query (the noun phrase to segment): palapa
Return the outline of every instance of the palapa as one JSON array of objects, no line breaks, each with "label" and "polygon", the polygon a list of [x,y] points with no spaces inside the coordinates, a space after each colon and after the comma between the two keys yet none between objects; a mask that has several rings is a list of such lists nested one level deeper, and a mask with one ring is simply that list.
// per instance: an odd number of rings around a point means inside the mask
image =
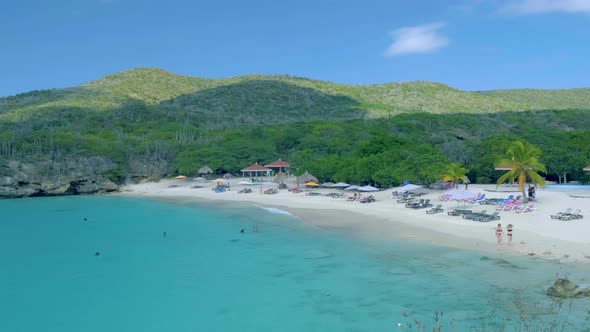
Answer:
[{"label": "palapa", "polygon": [[275,177],[273,181],[276,183],[283,183],[285,182],[287,178],[285,173],[283,172],[279,173],[277,173],[279,174]]},{"label": "palapa", "polygon": [[199,168],[198,173],[199,174],[212,174],[213,172],[213,170],[207,165],[202,166],[204,167]]},{"label": "palapa", "polygon": [[310,182],[318,182],[317,178],[312,175],[307,171],[305,171],[305,173],[300,176],[297,177],[297,182],[298,184]]}]

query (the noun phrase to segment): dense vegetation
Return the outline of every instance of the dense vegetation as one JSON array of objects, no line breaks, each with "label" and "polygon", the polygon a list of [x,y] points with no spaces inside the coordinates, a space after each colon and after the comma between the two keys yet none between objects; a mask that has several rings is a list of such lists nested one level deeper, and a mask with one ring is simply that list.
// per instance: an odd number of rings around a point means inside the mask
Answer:
[{"label": "dense vegetation", "polygon": [[49,158],[58,160],[75,156],[104,156],[119,165],[107,174],[112,180],[121,181],[129,177],[154,177],[181,174],[192,175],[204,163],[222,172],[234,172],[256,161],[264,163],[280,158],[291,161],[295,174],[308,170],[322,181],[342,181],[383,186],[396,185],[405,180],[424,183],[438,180],[452,162],[456,162],[469,169],[468,177],[474,182],[494,183],[502,173],[493,170],[494,161],[503,156],[512,140],[523,139],[541,148],[548,179],[589,180],[581,169],[590,163],[590,94],[584,89],[547,92],[551,96],[562,93],[567,96],[557,105],[543,109],[543,102],[550,106],[554,97],[518,100],[519,91],[505,98],[494,93],[486,94],[459,91],[440,84],[424,82],[362,86],[350,86],[285,76],[248,76],[216,80],[180,76],[156,69],[138,69],[109,76],[74,88],[32,92],[0,99],[0,160],[35,161]]}]

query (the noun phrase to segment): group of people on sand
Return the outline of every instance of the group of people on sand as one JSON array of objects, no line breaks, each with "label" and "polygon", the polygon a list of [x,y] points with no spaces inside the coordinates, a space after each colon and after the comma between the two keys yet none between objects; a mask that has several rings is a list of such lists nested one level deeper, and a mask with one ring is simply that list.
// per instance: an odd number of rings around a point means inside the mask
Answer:
[{"label": "group of people on sand", "polygon": [[[495,229],[497,241],[497,245],[501,245],[503,238],[504,230],[503,232],[502,226],[499,222],[496,229]],[[513,230],[513,226],[512,224],[508,224],[506,228],[506,234],[508,241],[509,246],[512,242]]]}]

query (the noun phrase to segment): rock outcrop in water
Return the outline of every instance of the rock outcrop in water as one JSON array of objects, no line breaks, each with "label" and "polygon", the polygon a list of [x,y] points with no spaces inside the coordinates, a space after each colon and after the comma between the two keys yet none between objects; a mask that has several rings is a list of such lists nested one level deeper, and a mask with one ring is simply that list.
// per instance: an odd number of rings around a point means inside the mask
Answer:
[{"label": "rock outcrop in water", "polygon": [[590,288],[583,289],[574,283],[566,279],[559,278],[555,281],[554,285],[550,287],[547,291],[547,295],[552,297],[567,298],[577,298],[585,296],[590,298]]},{"label": "rock outcrop in water", "polygon": [[48,160],[32,162],[8,161],[0,162],[0,198],[9,198],[90,194],[118,191],[118,185],[104,175],[116,167],[113,163],[102,157],[79,157],[60,161]]}]

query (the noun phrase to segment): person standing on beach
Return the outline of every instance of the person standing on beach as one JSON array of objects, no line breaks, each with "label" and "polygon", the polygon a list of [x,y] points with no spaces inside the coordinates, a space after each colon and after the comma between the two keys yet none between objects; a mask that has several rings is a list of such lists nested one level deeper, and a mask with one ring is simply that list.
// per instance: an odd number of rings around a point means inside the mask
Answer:
[{"label": "person standing on beach", "polygon": [[497,226],[496,230],[497,244],[497,245],[501,245],[503,233],[504,233],[502,227],[500,223]]},{"label": "person standing on beach", "polygon": [[507,234],[508,244],[511,245],[512,241],[512,236],[513,226],[512,224],[508,224],[507,227]]}]

